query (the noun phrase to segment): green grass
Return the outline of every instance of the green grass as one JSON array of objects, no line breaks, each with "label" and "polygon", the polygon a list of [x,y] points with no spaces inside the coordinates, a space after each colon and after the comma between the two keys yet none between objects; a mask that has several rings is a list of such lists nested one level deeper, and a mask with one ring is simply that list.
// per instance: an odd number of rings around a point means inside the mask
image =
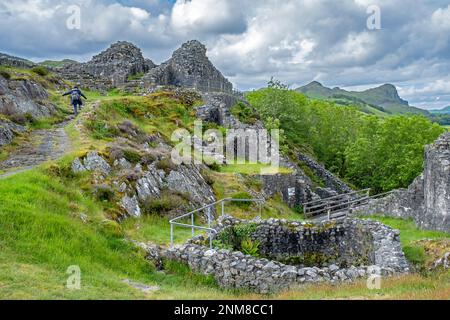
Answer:
[{"label": "green grass", "polygon": [[228,164],[220,167],[220,172],[225,173],[238,173],[250,175],[263,174],[274,174],[278,173],[283,174],[289,174],[293,172],[291,169],[283,167],[276,168],[271,166],[270,164],[263,164],[259,163],[255,164],[249,163],[243,164]]},{"label": "green grass", "polygon": [[[126,241],[119,225],[111,221],[105,223],[105,217],[100,204],[82,193],[76,184],[61,181],[57,178],[46,175],[42,169],[36,169],[0,180],[0,268],[0,297],[7,299],[131,299],[158,298],[206,298],[212,294],[221,295],[206,278],[185,270],[183,274],[169,268],[166,275],[155,272],[154,268],[146,261],[143,253]],[[81,290],[70,290],[65,287],[67,278],[66,269],[72,265],[78,265],[81,270]],[[162,289],[150,297],[122,282],[125,278],[151,285],[160,285]],[[89,216],[89,222],[84,224],[78,216],[83,213]]]},{"label": "green grass", "polygon": [[400,239],[403,246],[409,245],[415,241],[423,239],[450,239],[450,233],[441,232],[437,231],[421,230],[417,228],[413,220],[408,220],[396,218],[380,216],[370,216],[369,218],[373,220],[379,221],[391,227],[400,231]]}]

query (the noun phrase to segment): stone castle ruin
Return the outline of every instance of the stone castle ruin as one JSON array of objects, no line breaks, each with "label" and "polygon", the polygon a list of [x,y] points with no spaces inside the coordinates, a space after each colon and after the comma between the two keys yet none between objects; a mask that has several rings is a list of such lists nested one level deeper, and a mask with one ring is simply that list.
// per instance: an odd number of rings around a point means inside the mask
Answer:
[{"label": "stone castle ruin", "polygon": [[[398,232],[378,222],[359,220],[349,220],[333,223],[312,224],[273,219],[247,221],[225,216],[220,219],[216,229],[215,242],[224,239],[239,242],[245,230],[249,230],[247,235],[252,243],[258,243],[258,250],[251,255],[244,253],[233,248],[211,249],[206,245],[207,240],[201,236],[194,238],[183,245],[167,249],[155,246],[142,246],[147,250],[149,259],[159,263],[165,259],[173,260],[185,263],[194,271],[213,276],[221,287],[231,289],[245,289],[261,293],[269,293],[290,288],[293,289],[309,283],[340,283],[373,276],[388,275],[409,272],[409,266],[402,251]],[[238,238],[233,240],[231,234]]]},{"label": "stone castle ruin", "polygon": [[436,230],[450,232],[450,133],[446,132],[435,143],[426,147],[425,152],[425,161],[423,173],[406,189],[397,190],[385,198],[373,200],[363,207],[358,208],[357,213],[362,214],[381,214],[403,218],[412,218],[418,226],[423,229]]},{"label": "stone castle ruin", "polygon": [[[132,43],[120,41],[112,45],[106,50],[92,58],[89,62],[70,64],[58,70],[65,78],[74,82],[80,82],[82,86],[97,90],[106,91],[118,87],[137,86],[147,90],[159,86],[174,86],[195,89],[204,92],[224,92],[231,93],[233,88],[231,83],[215,68],[206,55],[206,47],[195,39],[185,43],[175,51],[170,59],[158,66],[149,59],[145,59],[140,49]],[[138,79],[132,80],[133,75]]]}]

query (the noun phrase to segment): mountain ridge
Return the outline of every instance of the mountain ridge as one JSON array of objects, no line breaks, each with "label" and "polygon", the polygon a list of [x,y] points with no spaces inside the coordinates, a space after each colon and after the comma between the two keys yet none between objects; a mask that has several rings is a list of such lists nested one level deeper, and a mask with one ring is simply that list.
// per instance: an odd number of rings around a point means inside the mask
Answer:
[{"label": "mountain ridge", "polygon": [[366,107],[374,107],[380,111],[387,113],[400,114],[412,113],[417,114],[429,115],[428,111],[414,107],[409,105],[408,101],[402,99],[399,95],[395,85],[387,83],[374,88],[370,88],[362,91],[350,91],[337,87],[332,89],[323,85],[317,81],[313,81],[306,85],[298,88],[294,90],[304,94],[310,98],[324,100],[331,100],[339,104],[343,104],[347,105],[354,104]]}]

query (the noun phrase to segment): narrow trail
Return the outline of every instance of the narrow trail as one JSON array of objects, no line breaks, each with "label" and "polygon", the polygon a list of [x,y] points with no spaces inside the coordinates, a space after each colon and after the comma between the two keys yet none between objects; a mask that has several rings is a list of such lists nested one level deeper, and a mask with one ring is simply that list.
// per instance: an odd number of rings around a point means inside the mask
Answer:
[{"label": "narrow trail", "polygon": [[41,129],[30,132],[27,141],[19,146],[8,158],[0,162],[0,179],[8,177],[17,173],[29,170],[49,160],[56,160],[65,154],[70,148],[70,140],[65,131],[65,127],[74,119],[72,115],[65,121],[56,125],[50,129]]}]

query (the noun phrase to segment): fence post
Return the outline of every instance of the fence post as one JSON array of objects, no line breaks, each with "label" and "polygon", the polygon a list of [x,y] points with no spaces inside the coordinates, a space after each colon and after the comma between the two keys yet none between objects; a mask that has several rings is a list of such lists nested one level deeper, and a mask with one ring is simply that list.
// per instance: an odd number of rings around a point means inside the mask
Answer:
[{"label": "fence post", "polygon": [[170,222],[171,228],[171,236],[170,234],[171,240],[171,247],[173,247],[174,243],[174,233],[173,235],[174,229],[174,225],[171,223]]},{"label": "fence post", "polygon": [[221,216],[223,217],[225,212],[224,208],[225,202],[226,201],[222,200],[221,205]]},{"label": "fence post", "polygon": [[261,218],[262,214],[262,209],[263,201],[259,201],[259,215]]},{"label": "fence post", "polygon": [[192,237],[196,236],[195,235],[194,220],[194,215],[192,212],[191,217],[192,233]]},{"label": "fence post", "polygon": [[207,207],[206,210],[207,210],[208,222],[208,227],[211,228],[211,207]]}]

